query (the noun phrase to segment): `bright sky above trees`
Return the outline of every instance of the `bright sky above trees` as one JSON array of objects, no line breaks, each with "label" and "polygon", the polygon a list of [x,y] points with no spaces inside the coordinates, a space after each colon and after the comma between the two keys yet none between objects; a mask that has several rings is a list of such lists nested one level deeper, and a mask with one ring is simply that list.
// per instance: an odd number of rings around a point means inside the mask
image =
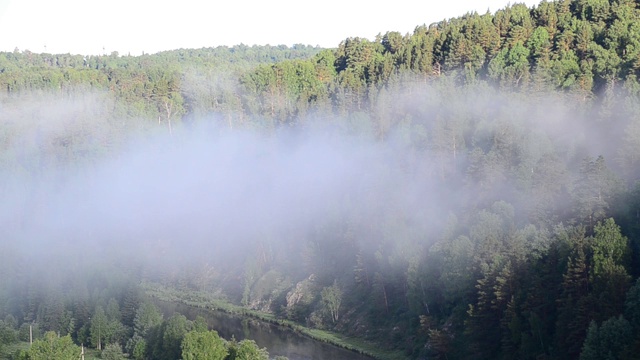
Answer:
[{"label": "bright sky above trees", "polygon": [[[416,25],[429,24],[447,18],[456,17],[470,11],[493,12],[507,5],[508,0],[468,0],[430,1],[400,0],[389,2],[357,0],[328,0],[312,2],[285,0],[266,0],[208,1],[190,0],[168,1],[128,0],[112,0],[105,2],[95,2],[83,0],[0,0],[0,51],[27,50],[34,52],[94,54],[117,52],[135,55],[179,48],[193,48],[244,43],[248,45],[292,45],[298,43],[335,48],[345,37],[356,36],[372,39],[379,33],[389,31],[412,32]],[[528,6],[539,4],[538,0],[526,0]]]}]

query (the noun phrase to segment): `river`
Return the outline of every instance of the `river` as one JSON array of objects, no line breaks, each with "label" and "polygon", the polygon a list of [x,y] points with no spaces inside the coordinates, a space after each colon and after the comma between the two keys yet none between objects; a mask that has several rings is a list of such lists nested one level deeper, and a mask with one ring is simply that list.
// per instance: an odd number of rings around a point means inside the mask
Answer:
[{"label": "river", "polygon": [[155,300],[155,302],[167,318],[175,313],[182,314],[192,321],[199,315],[205,318],[210,328],[217,331],[220,336],[226,339],[230,339],[234,336],[236,340],[250,339],[255,341],[259,347],[267,349],[271,358],[278,356],[285,356],[290,360],[323,360],[327,359],[338,360],[374,360],[373,358],[306,337],[287,328],[250,318],[244,318],[219,311],[207,310],[178,303]]}]

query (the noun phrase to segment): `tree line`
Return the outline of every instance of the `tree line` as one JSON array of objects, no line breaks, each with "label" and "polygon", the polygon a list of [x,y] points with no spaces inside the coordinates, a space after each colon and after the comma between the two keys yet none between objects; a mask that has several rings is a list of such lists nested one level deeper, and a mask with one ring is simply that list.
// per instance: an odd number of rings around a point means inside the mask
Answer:
[{"label": "tree line", "polygon": [[[171,121],[192,121],[205,115],[224,114],[231,122],[260,121],[270,126],[301,121],[309,112],[336,115],[354,111],[376,113],[375,104],[388,101],[388,92],[398,83],[428,82],[444,75],[459,85],[483,83],[527,93],[559,92],[580,99],[587,104],[598,103],[610,108],[617,96],[638,96],[639,43],[636,34],[638,11],[636,1],[565,0],[561,1],[544,1],[532,8],[519,4],[510,5],[493,13],[472,13],[428,25],[417,26],[413,33],[404,35],[394,31],[380,34],[374,39],[347,38],[335,49],[321,49],[303,45],[285,46],[244,46],[176,50],[141,56],[120,56],[116,51],[110,55],[94,56],[32,53],[28,50],[0,53],[0,89],[5,95],[44,90],[62,93],[76,87],[106,91],[116,100],[112,111],[116,117],[138,117]],[[385,130],[379,129],[377,136],[384,138]]]},{"label": "tree line", "polygon": [[[83,354],[90,358],[89,349],[97,349],[100,358],[113,360],[130,359],[172,359],[266,360],[270,359],[268,352],[251,340],[222,339],[215,330],[210,330],[204,318],[200,316],[190,321],[183,315],[176,313],[166,319],[158,307],[144,296],[134,284],[116,288],[112,285],[99,290],[101,294],[87,298],[76,292],[53,299],[57,304],[44,301],[38,315],[31,321],[18,321],[11,313],[0,321],[0,353],[5,358],[18,360],[59,359],[79,359]],[[19,349],[8,353],[2,349],[20,341],[30,343],[28,349]],[[116,295],[105,302],[106,297]],[[287,359],[280,356],[275,359]],[[52,295],[44,294],[51,299]]]}]

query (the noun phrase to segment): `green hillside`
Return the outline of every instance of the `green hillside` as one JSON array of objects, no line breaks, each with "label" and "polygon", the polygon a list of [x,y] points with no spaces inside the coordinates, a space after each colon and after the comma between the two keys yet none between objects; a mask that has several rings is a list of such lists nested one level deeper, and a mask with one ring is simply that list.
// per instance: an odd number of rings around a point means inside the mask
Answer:
[{"label": "green hillside", "polygon": [[183,300],[196,296],[241,306],[253,315],[300,326],[320,339],[347,339],[374,354],[402,354],[411,359],[633,359],[640,351],[640,1],[570,0],[541,3],[531,9],[518,3],[491,14],[472,13],[417,28],[410,34],[387,32],[373,39],[347,38],[332,50],[305,46],[243,46],[177,50],[142,56],[37,54],[22,50],[0,55],[0,265],[0,350],[17,348],[15,358],[30,358],[19,341],[27,341],[29,324],[37,325],[37,338],[51,343],[117,344],[131,359],[176,359],[185,333],[196,340],[197,323],[179,317],[163,319],[148,301],[140,284],[154,283]]}]

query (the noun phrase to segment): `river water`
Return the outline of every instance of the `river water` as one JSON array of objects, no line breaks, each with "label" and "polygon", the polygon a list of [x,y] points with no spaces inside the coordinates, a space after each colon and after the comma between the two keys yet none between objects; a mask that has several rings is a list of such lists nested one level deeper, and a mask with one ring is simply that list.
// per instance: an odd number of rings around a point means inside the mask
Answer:
[{"label": "river water", "polygon": [[210,328],[217,331],[220,336],[226,339],[230,339],[234,336],[236,340],[250,339],[255,341],[259,347],[267,349],[271,358],[278,356],[285,356],[291,360],[374,360],[373,358],[344,349],[322,342],[314,340],[283,327],[253,319],[240,317],[218,311],[207,310],[178,303],[159,301],[154,301],[167,318],[176,312],[185,315],[188,319],[193,320],[199,315],[205,318]]}]

